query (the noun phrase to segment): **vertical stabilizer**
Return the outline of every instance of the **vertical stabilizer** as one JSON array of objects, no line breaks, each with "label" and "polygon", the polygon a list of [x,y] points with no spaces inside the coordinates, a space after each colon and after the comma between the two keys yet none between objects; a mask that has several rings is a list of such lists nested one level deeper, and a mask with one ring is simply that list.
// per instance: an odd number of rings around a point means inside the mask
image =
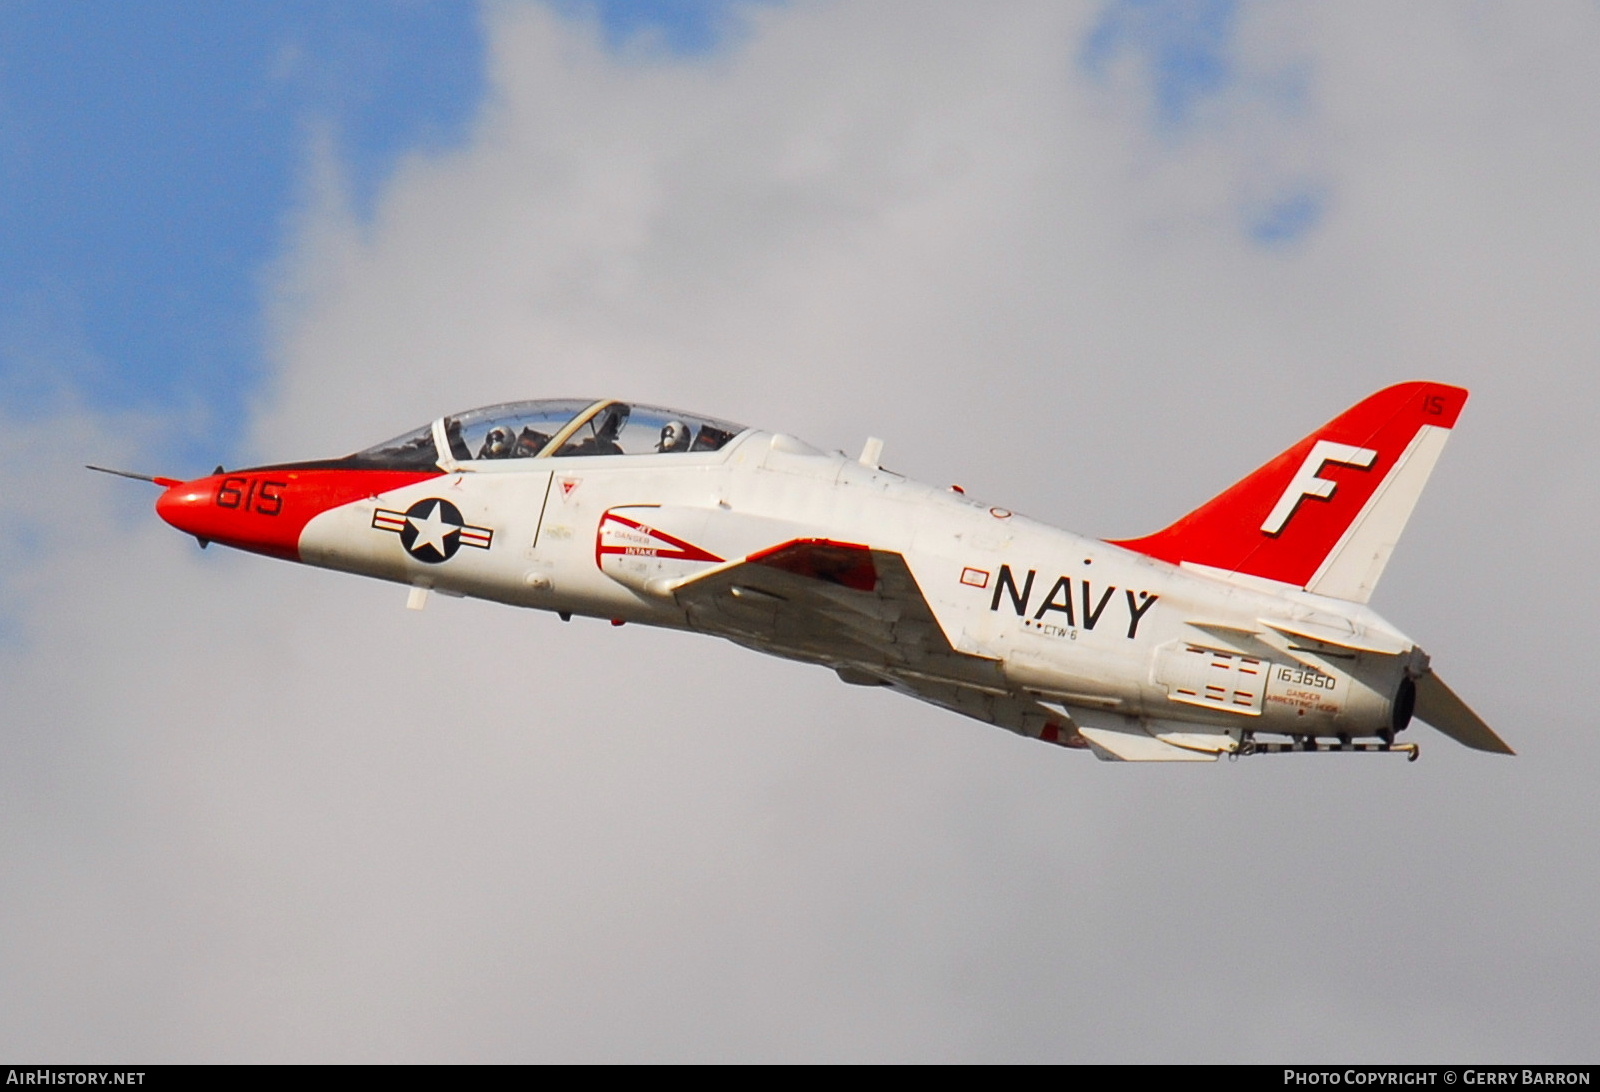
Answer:
[{"label": "vertical stabilizer", "polygon": [[1393,386],[1370,396],[1195,511],[1154,535],[1113,544],[1165,560],[1269,579],[1333,597],[1367,603],[1468,396],[1466,389],[1432,382],[1413,382]]}]

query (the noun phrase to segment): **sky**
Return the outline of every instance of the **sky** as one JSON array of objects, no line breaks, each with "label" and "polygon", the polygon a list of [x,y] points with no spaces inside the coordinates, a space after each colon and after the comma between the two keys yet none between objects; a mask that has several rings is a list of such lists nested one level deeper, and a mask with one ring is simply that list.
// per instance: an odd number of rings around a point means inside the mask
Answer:
[{"label": "sky", "polygon": [[[26,0],[0,8],[0,446],[13,471],[0,488],[0,1054],[46,1061],[1234,1061],[1557,1062],[1590,1059],[1600,1026],[1600,851],[1586,651],[1598,638],[1595,284],[1600,284],[1600,12],[1589,2],[1378,5],[1139,0],[1050,3],[601,2],[176,4],[89,13]],[[1459,383],[1474,393],[1372,605],[1424,645],[1443,676],[1520,752],[1511,760],[1470,752],[1418,725],[1419,763],[1352,755],[1264,757],[1198,769],[1105,764],[715,641],[447,599],[410,613],[399,588],[216,549],[202,552],[154,518],[152,487],[84,472],[86,462],[163,475],[346,453],[468,406],[520,398],[615,395],[790,432],[832,449],[883,437],[886,465],[1086,534],[1125,538],[1161,527],[1376,388],[1415,377]]]}]

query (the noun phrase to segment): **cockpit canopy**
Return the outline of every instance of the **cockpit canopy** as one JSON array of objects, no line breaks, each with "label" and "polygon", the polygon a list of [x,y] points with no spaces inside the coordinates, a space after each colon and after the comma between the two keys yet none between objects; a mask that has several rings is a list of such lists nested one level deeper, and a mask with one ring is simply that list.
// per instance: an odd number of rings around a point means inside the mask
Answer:
[{"label": "cockpit canopy", "polygon": [[450,416],[351,456],[351,460],[372,468],[427,469],[446,464],[494,460],[606,455],[647,455],[718,451],[746,427],[676,410],[611,400],[540,400],[493,405]]}]

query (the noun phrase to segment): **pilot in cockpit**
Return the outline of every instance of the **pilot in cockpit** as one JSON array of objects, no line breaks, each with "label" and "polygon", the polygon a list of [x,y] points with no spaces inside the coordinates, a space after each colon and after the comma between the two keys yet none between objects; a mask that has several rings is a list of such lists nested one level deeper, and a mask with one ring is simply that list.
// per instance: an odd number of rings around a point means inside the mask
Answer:
[{"label": "pilot in cockpit", "polygon": [[511,429],[503,426],[497,426],[488,430],[477,456],[478,459],[502,459],[510,456],[516,441]]},{"label": "pilot in cockpit", "polygon": [[687,425],[681,421],[671,420],[661,429],[660,438],[656,450],[660,453],[685,452],[690,449],[691,441],[691,434]]}]

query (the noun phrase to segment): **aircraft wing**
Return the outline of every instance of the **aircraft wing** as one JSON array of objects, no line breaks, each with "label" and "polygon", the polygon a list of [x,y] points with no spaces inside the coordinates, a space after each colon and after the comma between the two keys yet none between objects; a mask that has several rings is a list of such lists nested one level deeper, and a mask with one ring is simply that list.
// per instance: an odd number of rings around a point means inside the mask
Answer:
[{"label": "aircraft wing", "polygon": [[672,587],[673,596],[695,627],[771,652],[838,667],[863,669],[928,666],[932,661],[956,657],[901,554],[822,539],[797,539],[709,569]]},{"label": "aircraft wing", "polygon": [[674,587],[674,597],[695,627],[762,651],[832,667],[848,684],[887,686],[908,696],[1024,735],[1080,747],[1066,716],[1014,693],[1005,683],[996,661],[955,651],[945,636],[901,554],[822,539],[793,540],[706,571]]},{"label": "aircraft wing", "polygon": [[1014,692],[1001,675],[997,661],[955,651],[945,636],[902,555],[861,545],[818,539],[794,540],[703,572],[677,585],[673,595],[695,627],[758,650],[832,667],[846,683],[884,686],[939,707],[1027,736],[1074,747],[1086,746],[1065,714]]}]

